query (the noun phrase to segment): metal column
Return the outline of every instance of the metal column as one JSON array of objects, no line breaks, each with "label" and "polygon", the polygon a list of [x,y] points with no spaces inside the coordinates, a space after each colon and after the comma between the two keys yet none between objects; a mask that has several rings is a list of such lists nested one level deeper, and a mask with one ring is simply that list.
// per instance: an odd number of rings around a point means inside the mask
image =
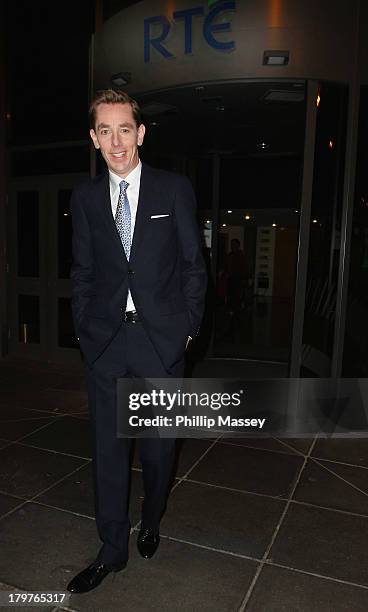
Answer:
[{"label": "metal column", "polygon": [[289,376],[295,378],[300,376],[301,359],[304,317],[309,245],[313,181],[317,108],[318,81],[308,81],[307,88],[307,105],[304,150],[304,160],[302,186],[299,238],[297,261],[297,270],[292,337],[289,371]]}]

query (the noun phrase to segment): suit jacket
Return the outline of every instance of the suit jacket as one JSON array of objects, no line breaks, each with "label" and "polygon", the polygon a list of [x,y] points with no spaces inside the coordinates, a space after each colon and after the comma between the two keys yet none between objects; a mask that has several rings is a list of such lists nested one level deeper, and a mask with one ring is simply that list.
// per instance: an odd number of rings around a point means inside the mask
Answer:
[{"label": "suit jacket", "polygon": [[194,337],[198,332],[203,314],[207,277],[195,215],[195,197],[190,182],[186,177],[162,170],[154,169],[143,162],[142,167],[138,207],[129,263],[126,258],[111,210],[108,171],[77,187],[72,193],[71,206],[73,226],[73,263],[71,272],[72,286],[72,308],[75,330],[87,363],[92,364],[109,344],[120,326],[125,308],[129,288],[143,324],[167,370],[183,357],[188,335]]}]

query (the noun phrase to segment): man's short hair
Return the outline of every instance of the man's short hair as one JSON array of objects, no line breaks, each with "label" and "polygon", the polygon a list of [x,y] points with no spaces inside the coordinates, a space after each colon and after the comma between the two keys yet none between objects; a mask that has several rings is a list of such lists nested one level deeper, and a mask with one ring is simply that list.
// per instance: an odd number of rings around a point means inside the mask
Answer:
[{"label": "man's short hair", "polygon": [[95,130],[96,113],[97,109],[100,104],[129,104],[132,109],[133,117],[138,128],[142,122],[140,109],[138,103],[125,92],[113,89],[106,89],[104,90],[97,91],[90,104],[89,113],[90,127]]}]

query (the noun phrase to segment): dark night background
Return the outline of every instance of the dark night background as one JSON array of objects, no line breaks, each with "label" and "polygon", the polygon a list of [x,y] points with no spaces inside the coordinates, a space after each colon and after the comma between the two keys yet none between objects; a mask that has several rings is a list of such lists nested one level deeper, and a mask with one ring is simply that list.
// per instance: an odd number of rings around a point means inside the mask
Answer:
[{"label": "dark night background", "polygon": [[120,0],[65,0],[61,2],[5,0],[2,9],[4,16],[2,20],[3,41],[5,41],[5,63],[7,75],[6,93],[7,103],[7,112],[11,114],[11,118],[8,122],[8,141],[10,145],[26,145],[84,139],[88,138],[88,122],[87,118],[88,100],[89,47],[92,34],[104,20],[135,2]]},{"label": "dark night background", "polygon": [[9,140],[11,145],[25,145],[70,140],[77,140],[87,137],[87,124],[89,43],[95,20],[95,4],[93,0],[65,1],[61,3],[39,2],[18,2],[13,0],[6,2],[6,25],[8,85],[7,90],[7,106],[11,116],[9,123]]}]

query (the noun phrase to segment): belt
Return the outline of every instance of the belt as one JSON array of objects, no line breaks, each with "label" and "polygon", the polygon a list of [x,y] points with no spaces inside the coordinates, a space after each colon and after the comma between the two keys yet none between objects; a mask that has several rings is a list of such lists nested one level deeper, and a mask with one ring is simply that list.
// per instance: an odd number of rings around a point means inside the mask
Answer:
[{"label": "belt", "polygon": [[136,323],[140,321],[139,315],[137,311],[135,310],[131,310],[133,311],[126,311],[124,314],[124,321],[128,323]]}]

